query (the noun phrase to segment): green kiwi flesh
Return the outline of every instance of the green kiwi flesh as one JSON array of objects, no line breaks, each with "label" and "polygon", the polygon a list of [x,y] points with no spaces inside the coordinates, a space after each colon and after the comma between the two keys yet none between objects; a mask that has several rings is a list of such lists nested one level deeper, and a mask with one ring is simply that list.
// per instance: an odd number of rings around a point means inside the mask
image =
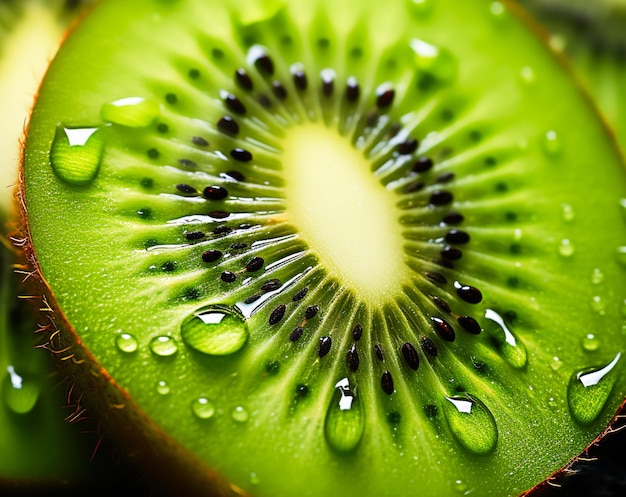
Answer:
[{"label": "green kiwi flesh", "polygon": [[549,477],[604,432],[625,397],[624,344],[626,176],[617,149],[590,103],[545,46],[520,21],[510,3],[489,1],[357,2],[110,0],[101,2],[71,34],[48,70],[29,125],[22,192],[30,255],[48,295],[51,317],[60,330],[48,344],[84,390],[85,400],[136,457],[150,462],[155,474],[174,489],[190,488],[212,495],[480,495],[518,495]]}]

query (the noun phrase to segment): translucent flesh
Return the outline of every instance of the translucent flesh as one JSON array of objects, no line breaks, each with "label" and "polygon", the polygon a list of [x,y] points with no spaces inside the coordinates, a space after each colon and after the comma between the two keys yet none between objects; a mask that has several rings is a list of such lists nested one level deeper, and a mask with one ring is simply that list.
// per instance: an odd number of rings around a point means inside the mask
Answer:
[{"label": "translucent flesh", "polygon": [[[603,431],[624,397],[626,385],[619,360],[613,392],[593,422],[580,424],[569,413],[567,393],[571,376],[586,368],[607,365],[624,349],[623,309],[626,274],[616,254],[626,243],[620,199],[626,198],[626,180],[619,156],[592,108],[549,53],[500,2],[433,1],[429,10],[413,2],[363,2],[267,3],[267,11],[252,2],[113,1],[103,2],[73,35],[48,72],[29,132],[24,185],[32,241],[42,272],[62,312],[101,365],[159,427],[238,487],[257,495],[458,495],[460,491],[495,497],[520,493],[559,469]],[[421,142],[418,153],[437,159],[423,192],[402,193],[414,177],[399,165],[375,161],[386,153],[354,141],[372,165],[363,181],[374,175],[396,198],[405,246],[400,297],[350,289],[323,267],[322,243],[289,224],[290,184],[281,174],[281,137],[308,119],[307,109],[314,109],[314,125],[355,131],[340,100],[349,74],[361,83],[360,113],[370,109],[378,85],[392,80],[397,97],[388,114]],[[141,97],[160,103],[162,116],[145,130],[112,126],[97,177],[88,186],[71,186],[53,174],[48,158],[58,126],[98,127],[102,105],[129,97]],[[181,341],[181,323],[201,305],[238,305],[272,277],[286,284],[247,319],[250,336],[242,349],[227,358],[200,354]],[[245,56],[251,38],[265,45],[290,96],[266,116],[251,98],[244,101],[266,125],[236,116],[242,130],[233,140],[215,129],[225,110],[219,90],[245,95],[232,80],[236,69],[245,66],[267,93],[272,90]],[[433,265],[447,229],[439,221],[452,209],[464,212],[463,225],[472,238],[454,270]],[[442,315],[429,300],[431,292],[446,297],[455,313],[472,314],[485,330],[472,336],[455,324],[457,340],[448,343],[434,333],[429,317]],[[460,395],[478,399],[477,423],[487,435],[473,436],[470,419],[445,418],[443,403]],[[220,204],[181,194],[178,184],[205,185],[226,184],[232,197]],[[419,349],[420,366],[414,371],[399,350],[405,340],[417,344],[423,335],[437,342],[438,356],[430,359]],[[344,376],[358,399],[351,418],[327,415]],[[193,243],[185,236],[193,229],[252,222],[257,228]],[[490,309],[513,318],[512,332],[525,347],[527,365],[509,335],[489,331],[484,315]],[[244,240],[252,248],[211,265],[201,261],[201,252]],[[297,99],[288,66],[302,61],[315,92]],[[479,305],[459,301],[451,282],[456,278],[483,291]],[[265,258],[264,270],[238,274],[235,285],[221,279],[224,270],[240,270],[254,254]],[[330,101],[322,99],[319,73],[326,67],[337,71],[336,92]],[[357,372],[346,361],[356,323],[364,325]],[[214,208],[242,214],[236,221],[192,220]],[[292,342],[290,332],[302,323],[305,307],[319,304],[320,312],[304,324],[304,338]],[[256,161],[246,166],[227,156],[233,144],[252,150]],[[452,206],[436,207],[427,199],[441,187],[455,194]],[[123,352],[114,344],[121,333],[133,336],[139,345],[134,353]],[[219,174],[230,168],[246,171],[250,184],[224,180]],[[443,272],[451,283],[442,289],[429,282],[424,272]],[[386,369],[393,374],[394,392],[389,396],[380,385]],[[331,353],[320,358],[320,338],[332,336]],[[581,343],[592,332],[601,346],[590,352]],[[435,176],[454,171],[453,183],[440,187]],[[288,310],[278,325],[267,321],[283,304]],[[292,300],[297,288],[310,288],[299,304]],[[198,161],[198,170],[181,165],[180,158]],[[373,351],[377,343],[386,351],[382,363]],[[208,152],[191,137],[207,137]],[[280,41],[281,28],[292,38],[288,45]]]}]

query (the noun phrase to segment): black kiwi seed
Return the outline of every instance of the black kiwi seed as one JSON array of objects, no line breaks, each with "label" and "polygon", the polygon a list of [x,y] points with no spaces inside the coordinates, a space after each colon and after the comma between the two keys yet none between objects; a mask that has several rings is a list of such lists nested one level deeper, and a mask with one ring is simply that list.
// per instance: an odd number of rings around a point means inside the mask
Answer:
[{"label": "black kiwi seed", "polygon": [[168,261],[164,263],[163,263],[161,267],[161,270],[165,272],[172,272],[176,269],[177,265],[176,262],[172,261]]},{"label": "black kiwi seed", "polygon": [[292,301],[295,302],[302,300],[306,295],[308,292],[308,287],[304,287],[295,293],[292,298]]},{"label": "black kiwi seed", "polygon": [[243,89],[250,92],[253,88],[253,84],[252,80],[244,68],[238,68],[235,73],[235,80],[238,86]]},{"label": "black kiwi seed", "polygon": [[247,297],[244,301],[245,304],[251,304],[257,301],[261,296],[262,295],[254,295]]},{"label": "black kiwi seed", "polygon": [[313,318],[318,313],[319,309],[320,308],[316,305],[311,305],[306,308],[305,313],[305,319],[309,320]]},{"label": "black kiwi seed", "polygon": [[303,328],[299,326],[298,326],[291,332],[290,337],[290,341],[294,342],[298,340],[302,337],[303,333]]},{"label": "black kiwi seed", "polygon": [[270,76],[274,74],[274,64],[270,56],[266,54],[261,54],[254,62],[255,67],[263,74]]},{"label": "black kiwi seed", "polygon": [[224,116],[218,121],[217,125],[218,129],[222,132],[231,135],[237,135],[239,132],[239,126],[237,122],[230,116]]},{"label": "black kiwi seed", "polygon": [[445,301],[441,298],[435,295],[431,296],[431,298],[434,303],[438,308],[444,312],[448,313],[452,312],[449,306],[446,301]]},{"label": "black kiwi seed", "polygon": [[461,258],[462,254],[461,250],[452,247],[446,246],[440,253],[441,257],[448,260],[457,260]]},{"label": "black kiwi seed", "polygon": [[213,186],[208,186],[204,188],[203,192],[203,196],[210,200],[221,200],[225,199],[228,195],[228,191],[224,188],[216,185],[211,185]]},{"label": "black kiwi seed", "polygon": [[237,242],[230,245],[230,248],[234,250],[241,250],[247,248],[247,244],[242,242]]},{"label": "black kiwi seed", "polygon": [[234,95],[229,93],[225,96],[224,100],[226,107],[234,113],[241,115],[245,114],[247,110],[244,104]]},{"label": "black kiwi seed", "polygon": [[160,153],[157,149],[153,148],[150,149],[146,151],[147,155],[150,159],[155,159],[159,158],[160,154]]},{"label": "black kiwi seed", "polygon": [[455,176],[455,174],[451,172],[447,172],[440,175],[435,179],[435,183],[447,183],[453,180]]},{"label": "black kiwi seed", "polygon": [[426,172],[432,168],[434,164],[431,158],[425,157],[420,157],[413,163],[412,170],[413,172],[418,173]]},{"label": "black kiwi seed", "polygon": [[472,334],[480,334],[481,328],[478,322],[473,318],[469,316],[459,316],[457,319],[458,323],[467,331]]},{"label": "black kiwi seed", "polygon": [[356,348],[356,344],[353,344],[348,351],[346,355],[346,362],[349,368],[352,372],[356,372],[359,366],[360,362],[358,352]]},{"label": "black kiwi seed", "polygon": [[192,141],[195,145],[203,147],[207,147],[209,146],[209,142],[205,139],[203,137],[197,136],[193,136],[192,139]]},{"label": "black kiwi seed", "polygon": [[442,220],[443,223],[449,225],[457,225],[463,222],[465,217],[461,214],[456,212],[452,212],[445,215]]},{"label": "black kiwi seed", "polygon": [[463,231],[455,229],[452,229],[446,233],[445,238],[445,242],[452,244],[464,244],[469,242],[470,238],[469,234]]},{"label": "black kiwi seed", "polygon": [[264,263],[264,259],[260,257],[253,257],[246,265],[246,271],[251,272],[255,272],[261,269]]},{"label": "black kiwi seed", "polygon": [[426,185],[422,182],[414,182],[410,184],[405,188],[405,193],[413,193],[422,190],[425,186]]},{"label": "black kiwi seed", "polygon": [[421,340],[421,347],[424,352],[425,353],[432,357],[436,357],[438,352],[437,347],[434,341],[427,337],[423,337]]},{"label": "black kiwi seed", "polygon": [[260,94],[258,97],[258,101],[261,106],[266,109],[270,109],[272,106],[272,102],[270,98],[265,94]]},{"label": "black kiwi seed", "polygon": [[360,95],[360,88],[357,81],[354,77],[349,77],[347,81],[346,90],[346,99],[350,102],[355,102],[359,99]]},{"label": "black kiwi seed", "polygon": [[265,292],[274,291],[280,288],[281,284],[281,282],[277,279],[272,279],[267,281],[261,286],[261,290]]},{"label": "black kiwi seed", "polygon": [[454,341],[456,336],[454,330],[450,324],[442,318],[433,316],[431,319],[434,328],[436,332],[442,339],[450,342]]},{"label": "black kiwi seed", "polygon": [[379,344],[375,344],[374,346],[374,350],[375,354],[379,361],[384,361],[384,356],[382,348],[383,347]]},{"label": "black kiwi seed", "polygon": [[453,200],[453,196],[451,192],[438,190],[431,194],[429,200],[429,204],[435,206],[442,206],[450,204]]},{"label": "black kiwi seed", "polygon": [[235,281],[237,277],[236,274],[230,271],[223,271],[220,276],[221,280],[227,283],[231,283]]},{"label": "black kiwi seed", "polygon": [[223,225],[216,227],[213,231],[213,233],[217,235],[227,234],[231,232],[232,232],[232,228],[228,226],[224,225]]},{"label": "black kiwi seed", "polygon": [[176,104],[178,102],[178,98],[176,94],[170,93],[169,93],[165,95],[166,102],[172,105]]},{"label": "black kiwi seed", "polygon": [[326,356],[330,351],[332,343],[332,338],[329,336],[325,336],[320,338],[319,344],[318,355],[320,358]]},{"label": "black kiwi seed", "polygon": [[442,274],[433,272],[428,272],[424,273],[424,275],[428,280],[435,284],[443,285],[447,283],[447,279]]},{"label": "black kiwi seed", "polygon": [[204,232],[200,231],[193,231],[185,233],[185,238],[190,241],[198,240],[203,239],[206,235]]},{"label": "black kiwi seed", "polygon": [[306,75],[302,70],[298,70],[294,72],[293,77],[293,81],[295,86],[298,90],[303,91],[307,89],[308,85],[308,80]]},{"label": "black kiwi seed", "polygon": [[334,89],[334,71],[325,69],[327,70],[322,70],[321,74],[322,84],[322,94],[326,97],[332,96]]},{"label": "black kiwi seed", "polygon": [[381,109],[388,107],[392,104],[395,97],[395,92],[393,88],[391,88],[387,85],[381,85],[376,92],[376,106]]},{"label": "black kiwi seed", "polygon": [[235,148],[231,150],[230,154],[232,158],[240,162],[248,162],[252,160],[252,154],[248,151],[242,148]]},{"label": "black kiwi seed", "polygon": [[189,194],[193,194],[197,193],[197,189],[192,186],[187,184],[177,184],[176,187],[177,190],[183,193]]},{"label": "black kiwi seed", "polygon": [[394,385],[392,376],[390,372],[386,371],[382,374],[381,379],[381,386],[383,390],[386,394],[391,395],[394,391]]},{"label": "black kiwi seed", "polygon": [[412,138],[400,143],[396,147],[396,151],[401,155],[409,155],[416,151],[418,147],[419,143],[416,139]]},{"label": "black kiwi seed", "polygon": [[271,313],[268,321],[271,326],[275,325],[279,323],[283,318],[285,314],[286,310],[286,305],[284,304],[280,304]]},{"label": "black kiwi seed", "polygon": [[197,167],[197,163],[189,159],[179,159],[178,162],[181,166],[188,167]]},{"label": "black kiwi seed", "polygon": [[224,219],[230,216],[230,213],[223,211],[219,210],[209,211],[208,215],[213,218],[218,219]]},{"label": "black kiwi seed", "polygon": [[242,182],[245,181],[245,177],[241,172],[233,170],[231,170],[226,172],[225,171],[224,175],[236,181]]},{"label": "black kiwi seed", "polygon": [[361,339],[363,331],[363,330],[362,326],[360,324],[356,324],[353,329],[352,332],[352,336],[354,341],[357,342]]},{"label": "black kiwi seed", "polygon": [[272,83],[272,90],[275,96],[280,100],[285,100],[287,97],[287,91],[280,81],[276,80],[275,79]]},{"label": "black kiwi seed", "polygon": [[477,288],[467,285],[458,285],[457,288],[457,293],[459,297],[460,297],[465,301],[472,304],[476,304],[482,301],[482,293]]},{"label": "black kiwi seed", "polygon": [[419,356],[414,346],[411,343],[407,342],[402,345],[401,350],[403,356],[405,360],[411,369],[417,370],[419,366]]}]

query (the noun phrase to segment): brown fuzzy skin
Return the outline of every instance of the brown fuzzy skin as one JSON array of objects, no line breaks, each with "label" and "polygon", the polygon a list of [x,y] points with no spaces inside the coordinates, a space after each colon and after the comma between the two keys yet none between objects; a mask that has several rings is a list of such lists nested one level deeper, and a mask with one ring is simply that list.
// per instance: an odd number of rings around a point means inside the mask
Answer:
[{"label": "brown fuzzy skin", "polygon": [[[173,439],[149,418],[82,343],[78,334],[56,303],[53,292],[43,276],[31,238],[25,201],[24,168],[24,147],[27,128],[22,144],[18,186],[16,197],[22,223],[14,240],[24,251],[31,276],[39,294],[32,298],[40,300],[39,312],[44,323],[38,331],[47,335],[47,342],[42,346],[50,351],[63,374],[68,378],[76,407],[75,416],[81,416],[86,412],[98,419],[103,432],[125,451],[126,456],[172,495],[204,495],[216,497],[247,497],[251,495],[202,463],[189,451]],[[569,61],[562,54],[558,54],[548,48],[548,33],[526,11],[511,0],[501,0],[511,12],[542,40],[546,42],[546,48],[576,81],[577,85],[585,95],[590,107],[597,108],[571,69]],[[613,431],[620,417],[619,412],[609,427],[591,443],[583,453],[572,458],[568,464],[534,487],[523,493],[520,497],[539,497],[542,491],[567,473],[574,463],[586,457],[588,450]],[[599,120],[603,122],[608,134],[614,139],[614,133],[600,113],[596,111]],[[177,486],[175,482],[185,482],[185,487]],[[626,410],[626,400],[622,403],[621,411]]]}]

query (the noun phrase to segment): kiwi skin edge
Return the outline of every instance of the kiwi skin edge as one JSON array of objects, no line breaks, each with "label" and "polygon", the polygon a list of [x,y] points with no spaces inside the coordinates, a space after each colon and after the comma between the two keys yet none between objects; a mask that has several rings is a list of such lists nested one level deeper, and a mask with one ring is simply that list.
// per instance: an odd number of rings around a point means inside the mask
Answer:
[{"label": "kiwi skin edge", "polygon": [[[50,347],[68,372],[69,376],[82,386],[83,390],[93,392],[102,392],[98,397],[107,399],[108,407],[100,410],[106,424],[115,434],[116,438],[128,440],[132,451],[145,451],[143,436],[136,436],[137,432],[150,433],[151,442],[150,446],[166,445],[166,452],[174,456],[169,458],[158,453],[150,453],[158,461],[155,465],[168,466],[170,472],[173,461],[194,460],[186,455],[186,449],[168,441],[168,437],[157,428],[147,417],[143,416],[132,400],[98,363],[91,353],[85,349],[69,322],[67,322],[59,308],[52,304],[51,291],[47,286],[35,257],[34,248],[30,245],[26,247],[26,252],[44,289],[43,293],[48,296],[43,300],[44,315],[51,317],[58,327],[51,336]],[[216,474],[204,472],[200,467],[189,467],[187,463],[173,470],[182,472],[197,489],[203,489],[205,478],[219,489],[219,495],[241,495],[239,489],[234,488]],[[24,213],[24,190],[21,190],[21,206]],[[98,406],[87,404],[87,408],[98,411]],[[29,233],[25,233],[27,239],[30,240]]]}]

